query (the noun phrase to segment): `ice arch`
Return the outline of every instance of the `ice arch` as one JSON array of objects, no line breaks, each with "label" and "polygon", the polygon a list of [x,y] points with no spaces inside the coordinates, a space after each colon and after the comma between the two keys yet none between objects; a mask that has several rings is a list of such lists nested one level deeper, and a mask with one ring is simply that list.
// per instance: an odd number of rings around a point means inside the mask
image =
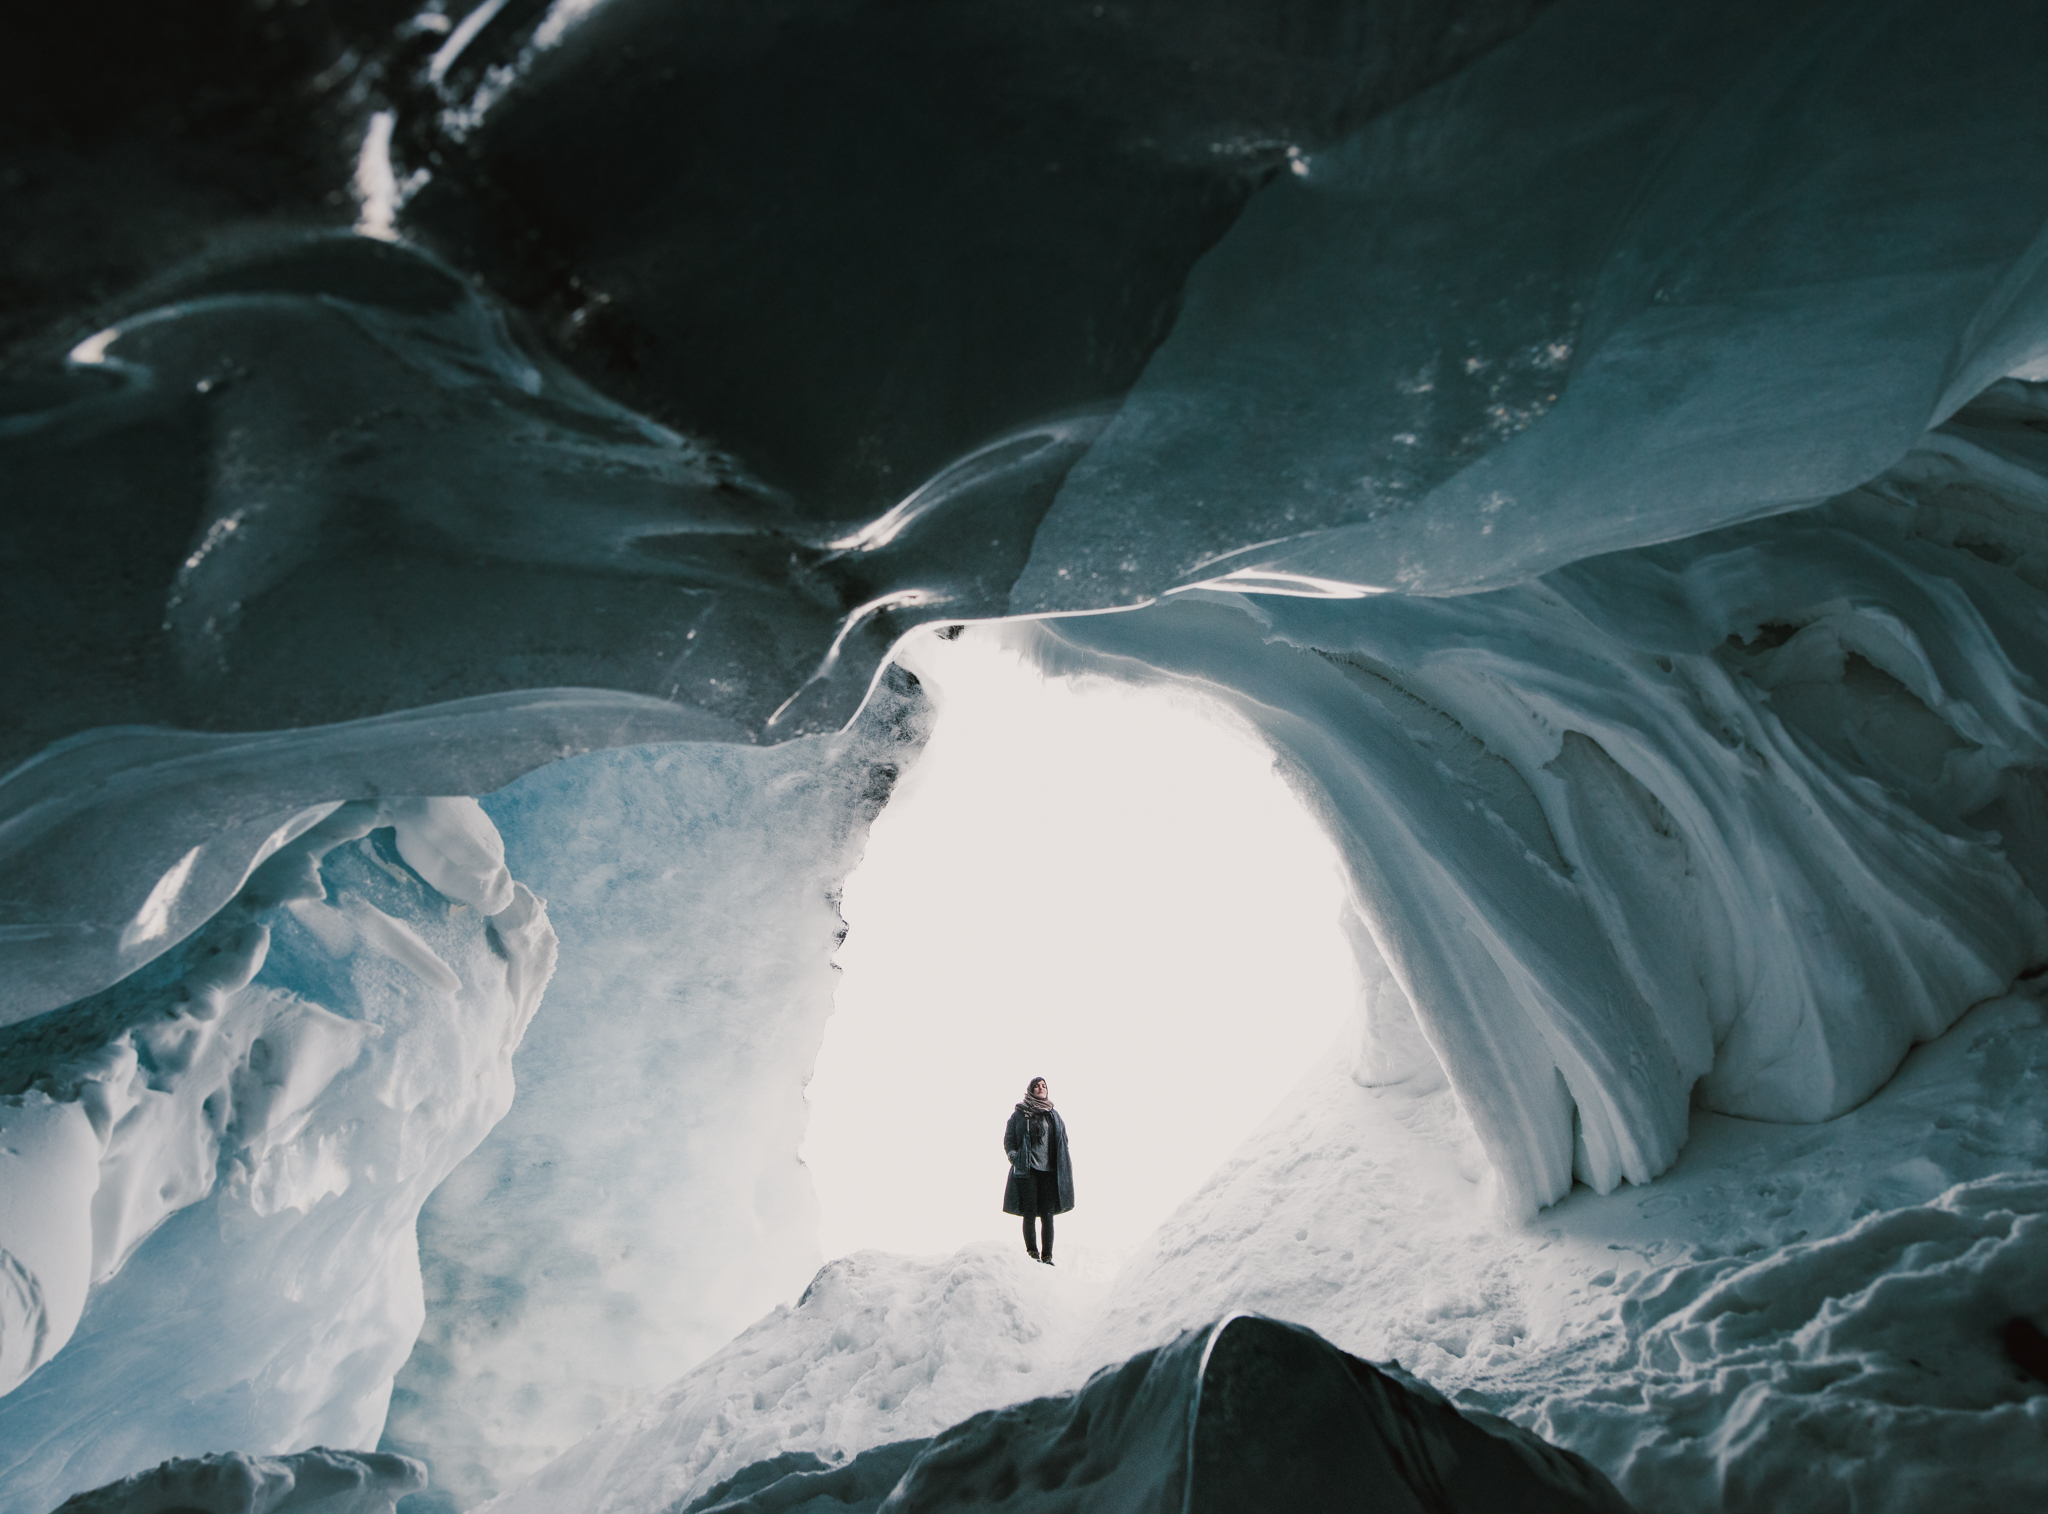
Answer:
[{"label": "ice arch", "polygon": [[1356,976],[1338,923],[1343,897],[1330,844],[1273,771],[1271,752],[1202,701],[1099,679],[1049,680],[998,645],[999,629],[977,628],[955,637],[918,637],[898,649],[937,706],[933,738],[870,832],[858,868],[846,879],[839,987],[809,1087],[804,1157],[818,1189],[826,1256],[866,1247],[901,1253],[949,1253],[971,1238],[1015,1245],[1017,1225],[996,1204],[1004,1171],[994,1140],[1027,1075],[1047,1074],[1075,1132],[1081,1210],[1060,1234],[1063,1260],[1101,1265],[1143,1240],[1224,1161],[1316,1062],[1351,1016]]},{"label": "ice arch", "polygon": [[[1360,929],[1387,961],[1358,1070],[1369,1081],[1444,1070],[1480,1129],[1508,1211],[1659,1171],[1684,1135],[1686,1100],[1785,1119],[1831,1114],[2042,950],[2041,424],[2043,129],[2038,5],[1644,5],[1568,0],[1455,78],[1296,158],[1200,265],[1175,328],[1106,429],[1078,424],[967,469],[901,534],[765,488],[743,464],[602,398],[543,357],[453,268],[418,251],[320,235],[225,253],[69,334],[70,367],[8,398],[0,441],[38,550],[7,584],[31,671],[11,752],[59,741],[0,783],[12,1118],[34,1128],[1,1361],[34,1372],[3,1403],[18,1499],[170,1449],[367,1434],[417,1308],[408,1216],[504,1105],[506,1056],[547,953],[537,917],[504,918],[504,888],[400,843],[430,801],[491,800],[516,858],[574,860],[556,894],[601,934],[621,899],[716,923],[739,892],[610,857],[569,818],[597,760],[504,788],[553,757],[636,742],[720,741],[726,842],[758,822],[787,842],[758,920],[800,966],[751,976],[705,952],[689,970],[724,997],[699,1071],[774,1074],[818,1008],[830,895],[885,760],[836,737],[893,634],[919,619],[1122,606],[1186,583],[1387,597],[1338,603],[1203,600],[1022,632],[1049,661],[1206,685],[1286,747],[1351,859]],[[505,1170],[631,1219],[642,1267],[669,1218],[552,1167],[515,1107],[502,1147],[448,1190],[427,1272],[438,1298],[504,1308],[433,1313],[392,1429],[445,1430],[469,1367],[500,1377],[486,1410],[543,1400],[581,1315],[540,1299],[534,1254],[479,1255],[460,1204],[516,1204]],[[788,1097],[739,1140],[714,1230],[740,1237],[695,1332],[806,1266]],[[573,1017],[541,1015],[534,1044],[565,1076],[529,1080],[533,1121],[617,1126],[616,1082],[575,1077]],[[322,1288],[264,1294],[264,1326],[223,1335],[215,1307],[287,1237]],[[657,1139],[628,1128],[583,1173],[654,1151],[704,1109],[634,1068]],[[323,721],[468,693],[485,699],[255,737],[85,727],[148,719],[241,726]],[[682,972],[586,957],[552,1007],[602,1015],[606,969],[637,966],[657,1013]],[[112,1418],[93,1361],[146,1359],[168,1390]],[[406,1163],[341,1160],[346,1128],[389,1129]],[[582,1336],[600,1357],[634,1329],[631,1288]],[[155,1308],[196,1255],[221,1261],[177,1310]],[[244,895],[272,863],[319,896]],[[478,1460],[534,1428],[513,1414],[484,1427]],[[86,504],[92,528],[39,536]],[[764,757],[745,741],[815,735]],[[578,1375],[576,1413],[605,1407]]]},{"label": "ice arch", "polygon": [[[1139,612],[1016,623],[1005,633],[1051,669],[1190,684],[1235,706],[1283,756],[1346,853],[1362,932],[1393,972],[1373,996],[1356,1075],[1368,1082],[1445,1072],[1479,1135],[1510,1213],[1557,1198],[1577,1175],[1597,1187],[1654,1176],[1678,1149],[1691,1091],[1716,1107],[1780,1119],[1822,1119],[1869,1093],[1907,1050],[2044,955],[2040,594],[2047,588],[2038,385],[1998,384],[1869,485],[1818,509],[1573,565],[1526,586],[1451,599],[1190,595]],[[452,1455],[444,1486],[516,1444],[546,1451],[601,1417],[646,1320],[640,1284],[592,1296],[575,1271],[613,1252],[659,1271],[677,1219],[600,1180],[663,1155],[713,1103],[682,1099],[646,1063],[635,1121],[621,1122],[616,1077],[587,1076],[585,1027],[612,1021],[617,1066],[642,1034],[616,979],[634,974],[654,1024],[692,974],[729,1006],[691,1060],[708,1091],[739,1064],[782,1088],[779,1107],[726,1148],[726,1179],[680,1230],[721,1240],[720,1281],[661,1329],[710,1345],[817,1262],[794,1153],[802,1047],[824,1017],[835,888],[865,821],[920,737],[908,690],[887,687],[855,730],[760,750],[718,742],[688,762],[713,781],[662,824],[616,778],[651,764],[646,748],[549,765],[487,797],[515,869],[549,889],[560,929],[586,931],[531,1048],[537,1068],[499,1143],[426,1210],[426,1276],[438,1309],[397,1388],[392,1441]],[[332,841],[317,795],[503,781],[547,754],[643,731],[671,741],[698,728],[648,700],[536,695],[263,739],[121,734],[72,747],[10,775],[7,840],[22,865],[56,837],[83,868],[35,874],[53,905],[76,899],[117,929],[77,932],[82,982],[107,982],[128,921],[234,898],[253,872]],[[374,906],[406,926],[335,937],[401,1010],[475,966],[491,1012],[511,1020],[522,995],[485,945],[433,942],[467,889],[480,907],[504,891],[414,852],[326,885],[341,892],[412,867],[409,903]],[[0,1402],[0,1428],[38,1421],[75,1476],[109,1478],[132,1459],[190,1447],[185,1419],[130,1415],[117,1441],[80,1433],[100,1403],[84,1352]],[[311,943],[248,984],[194,961],[217,943],[202,930],[119,991],[324,997]],[[532,1246],[492,1253],[476,1218],[549,1193],[593,1199],[601,1224],[549,1232],[573,1296],[550,1304]],[[300,1424],[368,1422],[382,1381],[313,1373],[300,1400],[259,1400],[291,1422],[234,1421],[236,1438],[291,1440]],[[176,1217],[97,1290],[87,1325],[106,1349],[198,1222]],[[270,1345],[219,1337],[198,1309],[158,1325],[166,1364],[217,1353],[224,1384],[261,1371]],[[706,823],[725,836],[694,872],[661,855],[666,832]],[[757,880],[764,959],[726,928],[744,876]],[[736,946],[736,953],[605,955],[618,935]],[[46,1090],[83,1130],[95,1077],[66,1067]],[[383,1227],[425,1198],[425,1181],[363,1200]],[[107,777],[98,791],[66,789],[63,764],[91,761]],[[366,1329],[411,1285],[401,1251]],[[596,1129],[581,1171],[545,1147]],[[458,1120],[434,1160],[458,1156],[482,1129]],[[10,1482],[34,1500],[50,1470],[21,1465]],[[210,829],[215,806],[262,817],[238,830]],[[190,1190],[214,1214],[240,1191]],[[10,940],[19,951],[52,953],[47,933]],[[194,835],[220,844],[188,865]]]},{"label": "ice arch", "polygon": [[1176,678],[1232,703],[1283,754],[1342,848],[1369,951],[1391,965],[1396,990],[1374,998],[1360,1080],[1393,1080],[1417,1070],[1411,1016],[1474,1120],[1511,1211],[1553,1202],[1578,1178],[1600,1191],[1661,1173],[1684,1141],[1688,1101],[1765,1120],[1822,1120],[1856,1105],[1888,1078],[1908,1049],[2048,955],[2048,916],[2040,899],[2041,775],[2048,762],[2047,658],[2034,585],[2002,565],[2040,550],[2022,503],[2038,497],[2039,475],[2012,464],[2044,402],[2033,386],[2003,383],[1870,486],[1820,510],[1585,562],[1529,586],[1460,598],[1236,598],[1202,590],[1132,614],[1027,622],[1010,633],[1048,668]]}]

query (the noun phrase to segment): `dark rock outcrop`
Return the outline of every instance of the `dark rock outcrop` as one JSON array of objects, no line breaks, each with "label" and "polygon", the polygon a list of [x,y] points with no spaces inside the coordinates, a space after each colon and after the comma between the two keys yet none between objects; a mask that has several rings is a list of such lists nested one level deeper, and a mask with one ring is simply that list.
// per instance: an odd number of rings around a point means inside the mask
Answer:
[{"label": "dark rock outcrop", "polygon": [[1582,1460],[1495,1416],[1462,1412],[1397,1366],[1379,1367],[1343,1352],[1304,1327],[1253,1315],[1236,1315],[1098,1373],[1077,1393],[1043,1398],[974,1416],[929,1440],[878,1447],[834,1468],[809,1453],[787,1454],[746,1468],[676,1514],[909,1514],[968,1507],[1032,1514],[1238,1514],[1247,1510],[1371,1510],[1394,1514],[1626,1514],[1630,1507],[1600,1473]]},{"label": "dark rock outcrop", "polygon": [[404,1456],[315,1448],[278,1458],[229,1453],[165,1461],[156,1468],[68,1499],[57,1514],[391,1514],[398,1499],[425,1486],[428,1477],[420,1463]]}]

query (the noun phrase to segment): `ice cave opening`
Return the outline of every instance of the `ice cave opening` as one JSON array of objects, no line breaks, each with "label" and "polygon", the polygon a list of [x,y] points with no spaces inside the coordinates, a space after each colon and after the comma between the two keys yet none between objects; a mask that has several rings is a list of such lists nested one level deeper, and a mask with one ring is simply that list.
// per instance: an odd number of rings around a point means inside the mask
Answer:
[{"label": "ice cave opening", "polygon": [[[1087,678],[1049,678],[1003,646],[1000,626],[954,636],[921,635],[899,652],[934,697],[938,715],[930,742],[874,824],[840,906],[848,924],[834,1008],[808,1092],[810,1118],[802,1155],[819,1193],[822,1251],[949,1252],[970,1239],[1015,1240],[1016,1222],[1000,1213],[1000,1125],[1029,1075],[1047,1075],[1074,1139],[1080,1200],[1059,1241],[1065,1261],[1111,1260],[1141,1241],[1231,1153],[1350,1024],[1359,976],[1339,915],[1348,909],[1332,844],[1277,771],[1273,752],[1220,707],[1193,694]],[[878,1115],[889,1125],[889,1183],[877,1183]]]},{"label": "ice cave opening", "polygon": [[[1361,1489],[1444,1509],[1870,1514],[2048,1507],[2048,188],[2048,7],[2019,0],[1453,0],[673,6],[654,0],[158,5],[51,6],[0,65],[0,1023],[0,1514],[723,1514],[1001,1507],[1018,1514],[1352,1508]],[[997,1121],[1037,1073],[1071,1119],[1080,1191],[1053,1269],[1030,1264],[997,1204]],[[1506,1486],[1436,1486],[1492,1455]]]}]

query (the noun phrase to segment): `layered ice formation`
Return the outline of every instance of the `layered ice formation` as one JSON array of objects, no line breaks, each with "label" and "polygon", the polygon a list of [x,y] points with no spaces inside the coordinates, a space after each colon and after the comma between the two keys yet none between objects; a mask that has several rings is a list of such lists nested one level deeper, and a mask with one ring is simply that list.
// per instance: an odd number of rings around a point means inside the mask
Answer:
[{"label": "layered ice formation", "polygon": [[2032,498],[2042,475],[2022,472],[2048,408],[2032,387],[2008,381],[1867,489],[1822,510],[1583,562],[1526,587],[1462,597],[1220,599],[1208,590],[1132,614],[1053,620],[1019,627],[1048,668],[1174,677],[1228,703],[1269,740],[1340,844],[1361,922],[1362,972],[1380,978],[1364,1053],[1372,1080],[1397,1081],[1440,1064],[1470,1114],[1512,1209],[1556,1201],[1576,1178],[1601,1191],[1664,1171],[1684,1140],[1689,1103],[1768,1120],[1823,1120],[1856,1106],[1890,1076],[1905,1052],[2048,956],[2048,916],[2040,902],[2041,776],[2048,762],[2040,591],[2010,569],[1929,537],[1963,524],[1918,513],[1925,479],[1979,501],[1976,529],[1993,554],[2029,552],[2034,527],[2000,530],[1999,498]]},{"label": "layered ice formation", "polygon": [[509,876],[496,832],[472,798],[346,803],[272,854],[214,920],[138,973],[64,1011],[11,1025],[0,1042],[7,1177],[0,1239],[7,1265],[0,1345],[11,1391],[0,1403],[0,1506],[27,1514],[161,1460],[231,1445],[261,1454],[373,1444],[424,1313],[413,1225],[422,1204],[503,1114],[513,1098],[511,1058],[555,966],[556,940],[539,900]]},{"label": "layered ice formation", "polygon": [[[0,1512],[45,1514],[65,1498],[379,1502],[412,1486],[403,1450],[435,1472],[417,1507],[642,1511],[804,1494],[813,1472],[893,1504],[1050,1464],[1090,1403],[1239,1309],[1297,1322],[1583,1456],[1644,1507],[1888,1511],[2039,1503],[2048,1275],[2040,970],[2048,954],[2048,93],[2048,14],[2019,0],[1439,7],[979,7],[919,28],[894,6],[760,20],[752,8],[489,4],[459,16],[271,18],[263,34],[306,65],[276,87],[348,153],[287,225],[234,222],[135,260],[11,326],[0,405],[7,658],[0,870]],[[829,1014],[837,890],[925,726],[895,640],[971,627],[1061,676],[1180,688],[1258,734],[1340,854],[1360,990],[1356,1032],[1112,1279],[1038,1272],[996,1252],[818,1261],[801,1092]],[[100,188],[140,180],[26,80],[24,197],[66,163]],[[691,113],[709,98],[738,157],[707,168]]]},{"label": "layered ice formation", "polygon": [[799,1292],[820,1263],[816,1197],[796,1153],[805,1131],[803,1090],[833,1002],[832,952],[844,932],[836,901],[873,816],[923,741],[930,711],[900,679],[883,689],[851,731],[762,749],[711,743],[623,748],[551,764],[486,798],[516,875],[546,894],[563,961],[517,1058],[518,1100],[482,1147],[436,1192],[421,1215],[419,1243],[430,1319],[399,1381],[383,1444],[430,1460],[443,1507],[463,1508],[509,1486]]},{"label": "layered ice formation", "polygon": [[1072,609],[1133,602],[1188,582],[1441,594],[1511,583],[1599,552],[1664,540],[1823,499],[1867,482],[1983,389],[2047,353],[2046,192],[2030,168],[2047,135],[2031,61],[2047,43],[2042,15],[2023,6],[1908,4],[1875,15],[1848,0],[1641,7],[1626,0],[1570,0],[1451,81],[1395,108],[1268,185],[1189,279],[1186,308],[1098,445],[1071,472],[1037,536],[1014,607]]},{"label": "layered ice formation", "polygon": [[1783,1125],[1702,1113],[1678,1165],[1654,1183],[1599,1196],[1583,1188],[1527,1226],[1501,1227],[1461,1146],[1456,1096],[1438,1079],[1360,1088],[1350,1054],[1317,1065],[1256,1135],[1111,1278],[1035,1268],[1018,1251],[978,1245],[943,1259],[862,1253],[827,1264],[799,1300],[772,1310],[724,1349],[488,1507],[496,1511],[650,1511],[718,1503],[713,1491],[781,1455],[807,1466],[849,1468],[873,1448],[922,1442],[945,1423],[1078,1388],[1085,1379],[1238,1310],[1303,1322],[1349,1353],[1406,1368],[1468,1410],[1502,1415],[1599,1466],[1639,1508],[1703,1514],[1734,1507],[1849,1511],[2029,1507],[2048,1491],[2038,1446],[2048,1394],[2000,1345],[2013,1319],[2037,1315],[2048,1264],[2040,1171],[2048,1157],[2048,1010],[2029,992],[1986,1003],[1910,1058],[1899,1076],[1856,1112],[1822,1125]]}]

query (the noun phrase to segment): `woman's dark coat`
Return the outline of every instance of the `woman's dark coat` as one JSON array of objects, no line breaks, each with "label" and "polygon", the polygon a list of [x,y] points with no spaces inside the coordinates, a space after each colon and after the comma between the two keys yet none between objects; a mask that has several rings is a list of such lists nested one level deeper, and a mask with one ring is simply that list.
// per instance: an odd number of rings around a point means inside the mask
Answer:
[{"label": "woman's dark coat", "polygon": [[[1021,1216],[1027,1212],[1027,1197],[1035,1180],[1028,1166],[1026,1116],[1021,1110],[1013,1109],[1005,1130],[1004,1148],[1012,1163],[1004,1199],[1004,1213]],[[1070,1158],[1064,1121],[1055,1109],[1050,1115],[1051,1125],[1049,1152],[1052,1171],[1056,1173],[1058,1196],[1056,1213],[1065,1213],[1074,1208],[1074,1190]],[[1020,1162],[1024,1164],[1024,1171],[1018,1171]]]}]

